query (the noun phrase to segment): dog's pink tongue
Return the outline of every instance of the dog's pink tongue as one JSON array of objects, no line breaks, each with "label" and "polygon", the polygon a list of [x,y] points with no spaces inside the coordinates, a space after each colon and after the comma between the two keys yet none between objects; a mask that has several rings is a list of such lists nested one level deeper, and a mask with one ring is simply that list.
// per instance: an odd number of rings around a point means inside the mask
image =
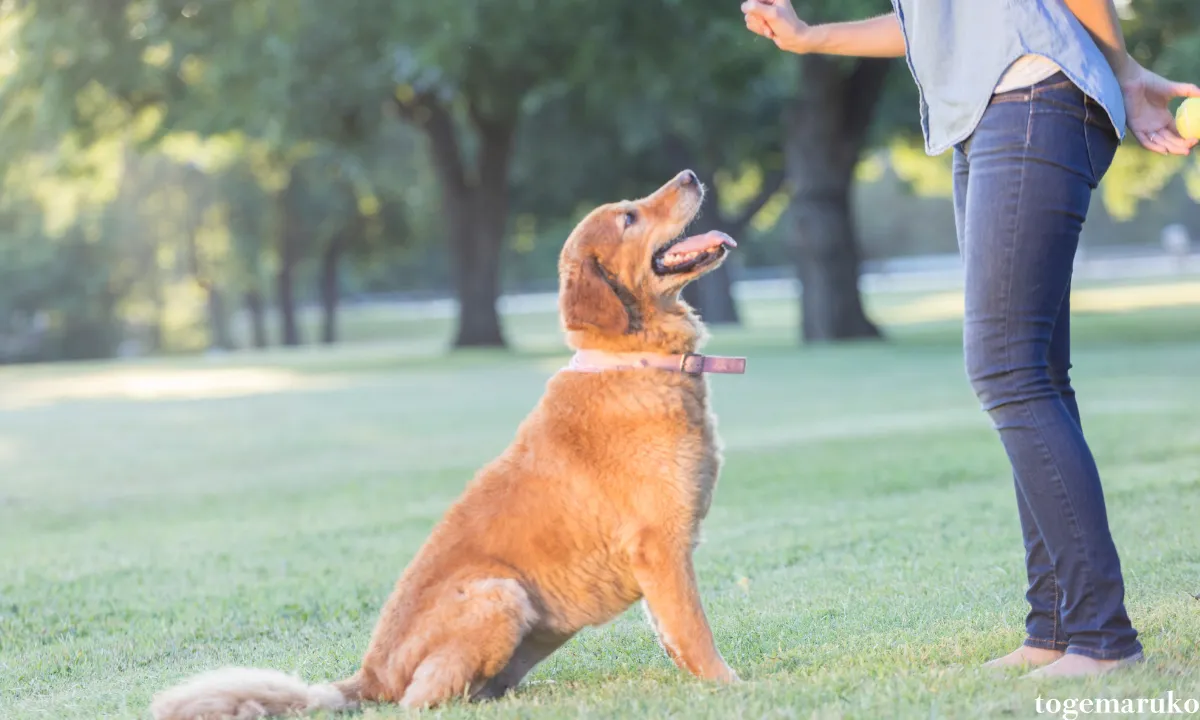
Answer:
[{"label": "dog's pink tongue", "polygon": [[727,234],[719,231],[711,231],[703,234],[689,237],[671,247],[670,252],[674,254],[684,254],[692,252],[704,252],[723,245],[729,248],[733,248],[737,246],[736,242]]}]

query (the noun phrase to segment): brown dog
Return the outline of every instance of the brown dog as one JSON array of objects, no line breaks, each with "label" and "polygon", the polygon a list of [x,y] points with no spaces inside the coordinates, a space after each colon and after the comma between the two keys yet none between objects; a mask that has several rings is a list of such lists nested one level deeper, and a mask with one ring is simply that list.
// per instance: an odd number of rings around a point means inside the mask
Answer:
[{"label": "brown dog", "polygon": [[682,233],[701,207],[704,191],[693,173],[685,171],[646,199],[602,206],[588,215],[568,238],[560,258],[560,310],[569,345],[578,350],[571,366],[550,379],[541,402],[519,428],[512,446],[480,471],[410,563],[384,607],[359,671],[347,680],[315,687],[273,670],[226,669],[203,675],[157,696],[151,708],[157,720],[250,718],[308,710],[349,708],[360,702],[396,702],[409,707],[431,706],[456,696],[499,697],[584,626],[606,623],[642,597],[662,646],[678,666],[704,679],[731,682],[737,679],[717,650],[700,601],[692,561],[700,523],[709,509],[721,461],[703,372],[741,372],[744,360],[694,355],[705,335],[700,321],[678,297],[684,285],[721,263],[733,241],[719,232],[683,239]]}]

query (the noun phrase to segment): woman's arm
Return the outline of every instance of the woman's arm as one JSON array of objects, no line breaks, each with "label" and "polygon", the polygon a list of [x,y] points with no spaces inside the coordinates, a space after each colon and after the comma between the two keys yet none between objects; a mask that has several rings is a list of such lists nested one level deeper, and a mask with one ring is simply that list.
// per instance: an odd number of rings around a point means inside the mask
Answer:
[{"label": "woman's arm", "polygon": [[1200,89],[1195,85],[1170,81],[1144,68],[1128,54],[1119,20],[1113,0],[1065,0],[1065,4],[1092,36],[1114,71],[1122,90],[1125,104],[1128,126],[1139,143],[1149,150],[1166,154],[1187,155],[1197,141],[1184,139],[1179,135],[1168,105],[1174,97],[1200,97]]},{"label": "woman's arm", "polygon": [[1065,0],[1065,4],[1092,36],[1120,81],[1132,70],[1131,59],[1127,52],[1119,19],[1113,0]]},{"label": "woman's arm", "polygon": [[906,51],[904,37],[898,18],[892,13],[865,20],[817,25],[809,25],[797,17],[790,0],[747,0],[741,5],[747,27],[753,32],[773,40],[780,49],[799,54],[809,53],[869,57],[902,57]]}]

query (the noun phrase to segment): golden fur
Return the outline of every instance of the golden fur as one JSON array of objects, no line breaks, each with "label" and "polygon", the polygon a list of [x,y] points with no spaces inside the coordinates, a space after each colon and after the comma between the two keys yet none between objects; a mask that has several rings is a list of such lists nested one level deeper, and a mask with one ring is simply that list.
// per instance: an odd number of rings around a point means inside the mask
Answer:
[{"label": "golden fur", "polygon": [[[224,717],[249,718],[322,708],[341,709],[363,702],[392,702],[411,707],[429,707],[456,696],[499,697],[583,627],[605,623],[642,598],[662,646],[679,667],[699,677],[728,683],[737,679],[716,648],[699,596],[692,561],[700,523],[708,512],[721,461],[705,378],[667,371],[638,369],[594,373],[563,371],[550,378],[540,403],[519,427],[512,445],[478,473],[405,570],[384,606],[359,671],[345,681],[314,687],[275,671],[228,669],[203,675],[157,696],[151,709],[158,720],[194,720]],[[686,171],[645,199],[602,206],[581,221],[566,242],[560,258],[560,310],[569,346],[580,349],[673,354],[696,351],[705,337],[700,321],[678,296],[683,286],[724,258],[724,248],[709,266],[684,273],[660,275],[653,270],[653,254],[679,235],[699,211],[704,192],[692,173]]]}]

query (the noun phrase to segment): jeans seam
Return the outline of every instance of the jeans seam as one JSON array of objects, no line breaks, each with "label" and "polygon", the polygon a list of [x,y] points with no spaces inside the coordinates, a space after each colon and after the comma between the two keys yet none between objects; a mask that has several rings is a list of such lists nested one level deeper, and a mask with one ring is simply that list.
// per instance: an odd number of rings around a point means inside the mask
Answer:
[{"label": "jeans seam", "polygon": [[[1060,589],[1057,582],[1057,576],[1052,572],[1051,582],[1053,583],[1055,599],[1052,613],[1053,621],[1052,636],[1057,643],[1060,618],[1060,604],[1061,600]],[[1043,544],[1046,542],[1043,537]]]},{"label": "jeans seam", "polygon": [[1018,189],[1018,207],[1019,205],[1025,177],[1025,167],[1028,161],[1030,147],[1032,139],[1032,131],[1034,111],[1034,104],[1035,96],[1031,93],[1029,97],[1028,106],[1028,113],[1024,152],[1022,160],[1022,171],[1021,184]]},{"label": "jeans seam", "polygon": [[[1026,139],[1022,155],[1020,176],[1017,189],[1015,206],[1013,214],[1014,220],[1012,232],[1007,250],[1006,267],[1008,274],[1008,283],[1006,284],[1004,301],[1005,305],[1003,335],[1005,339],[1004,362],[1006,367],[1011,367],[1011,343],[1009,342],[1012,310],[1011,305],[1012,292],[1016,274],[1014,265],[1015,249],[1020,231],[1020,208],[1029,156],[1031,138],[1032,116],[1032,105],[1033,99],[1031,94],[1029,100],[1026,134]],[[1057,623],[1057,595],[1054,612]]]},{"label": "jeans seam", "polygon": [[1020,207],[1022,198],[1029,155],[1032,123],[1032,97],[1030,97],[1027,120],[1026,139],[1022,154],[1020,175],[1017,187],[1013,227],[1006,253],[1006,268],[1008,272],[1008,281],[1005,288],[1004,302],[1005,306],[1003,335],[1005,339],[1004,360],[1005,367],[1011,367],[1011,345],[1008,341],[1010,334],[1010,324],[1012,312],[1011,301],[1016,272],[1014,266],[1015,247],[1018,239],[1020,228]]},{"label": "jeans seam", "polygon": [[1067,642],[1050,639],[1041,638],[1033,636],[1028,636],[1023,644],[1032,647],[1044,649],[1064,649],[1069,646]]},{"label": "jeans seam", "polygon": [[1096,165],[1093,156],[1091,141],[1089,137],[1089,121],[1091,114],[1090,107],[1085,98],[1084,107],[1084,119],[1082,132],[1091,175],[1091,184],[1093,189],[1098,185],[1099,181],[1096,170]]},{"label": "jeans seam", "polygon": [[1129,649],[1121,650],[1096,650],[1089,648],[1083,648],[1073,645],[1067,645],[1066,654],[1076,654],[1098,660],[1118,660],[1133,657],[1143,652],[1143,649],[1140,642],[1135,642]]},{"label": "jeans seam", "polygon": [[1023,150],[1020,175],[1017,188],[1015,220],[1013,230],[1007,250],[1006,267],[1008,271],[1008,282],[1005,288],[1005,316],[1003,336],[1006,340],[1005,347],[1005,367],[1011,365],[1010,344],[1006,341],[1009,337],[1011,314],[1011,301],[1016,272],[1014,266],[1015,248],[1020,228],[1019,213],[1024,187],[1026,171],[1029,155],[1032,127],[1032,95],[1029,100],[1025,144]]}]

